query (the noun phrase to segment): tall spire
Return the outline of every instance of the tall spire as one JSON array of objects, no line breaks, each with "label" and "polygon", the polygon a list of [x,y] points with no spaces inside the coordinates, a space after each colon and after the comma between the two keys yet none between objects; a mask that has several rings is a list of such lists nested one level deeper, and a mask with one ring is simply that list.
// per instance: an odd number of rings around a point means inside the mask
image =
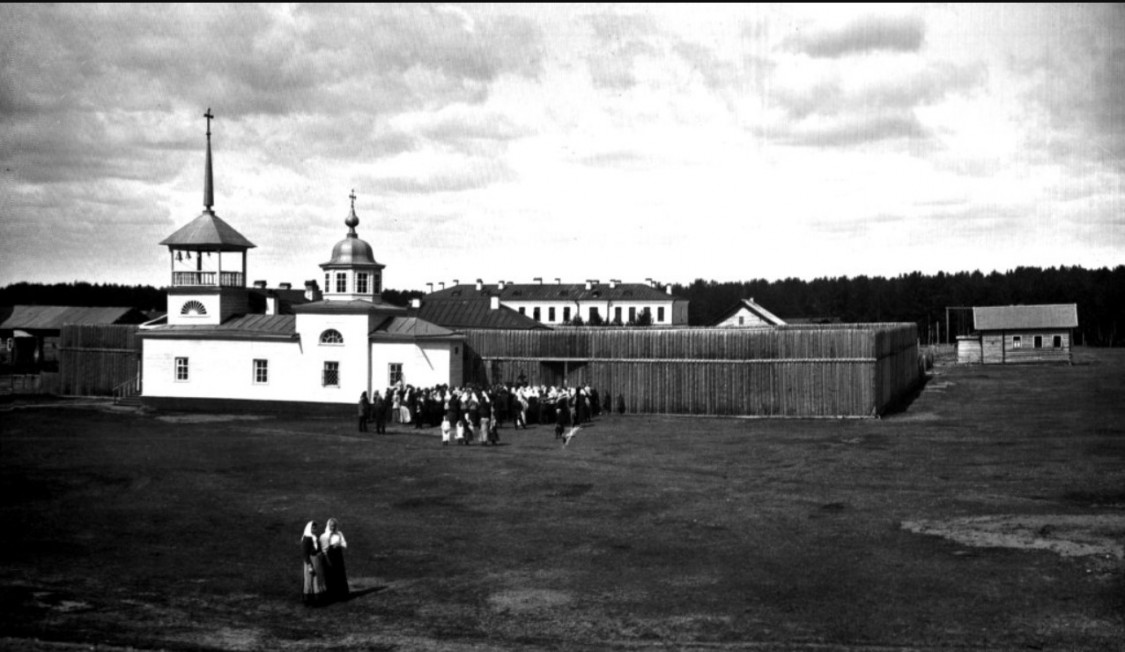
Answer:
[{"label": "tall spire", "polygon": [[207,132],[206,130],[207,141],[204,188],[204,206],[207,211],[211,211],[214,203],[213,194],[213,183],[210,124],[213,117],[210,107],[204,115],[207,120]]}]

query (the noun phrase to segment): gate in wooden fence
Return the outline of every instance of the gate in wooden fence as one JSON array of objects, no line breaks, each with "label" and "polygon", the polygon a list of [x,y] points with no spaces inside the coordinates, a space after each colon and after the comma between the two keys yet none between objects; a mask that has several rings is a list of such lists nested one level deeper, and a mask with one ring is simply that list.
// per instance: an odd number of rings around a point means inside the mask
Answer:
[{"label": "gate in wooden fence", "polygon": [[466,380],[480,383],[513,382],[522,375],[533,385],[590,385],[603,395],[623,396],[628,413],[645,413],[800,417],[876,417],[914,389],[921,380],[915,324],[846,324],[786,326],[775,329],[625,329],[579,328],[544,331],[466,330]]}]

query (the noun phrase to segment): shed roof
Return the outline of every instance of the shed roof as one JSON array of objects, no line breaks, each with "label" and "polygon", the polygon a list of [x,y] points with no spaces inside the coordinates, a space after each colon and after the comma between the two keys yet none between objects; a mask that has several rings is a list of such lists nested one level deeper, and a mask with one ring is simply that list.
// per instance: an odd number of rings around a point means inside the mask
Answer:
[{"label": "shed roof", "polygon": [[974,325],[977,330],[1010,330],[1048,328],[1076,328],[1078,325],[1077,304],[1052,304],[1048,305],[1025,305],[973,307]]},{"label": "shed roof", "polygon": [[379,325],[369,336],[373,339],[389,339],[402,340],[425,339],[451,339],[464,337],[455,332],[414,316],[392,316]]},{"label": "shed roof", "polygon": [[784,325],[786,322],[755,302],[752,298],[740,300],[738,303],[725,312],[721,318],[715,323],[717,324],[726,320],[737,314],[740,310],[745,309],[756,315],[766,323],[774,325]]},{"label": "shed roof", "polygon": [[0,329],[47,330],[60,330],[64,324],[137,324],[146,320],[145,314],[135,308],[125,307],[92,307],[17,305],[11,307],[9,312],[0,323]]},{"label": "shed roof", "polygon": [[236,339],[275,339],[288,340],[296,338],[295,315],[276,315],[248,314],[234,317],[218,325],[171,325],[165,324],[155,325],[141,330],[140,334],[146,337],[197,338]]}]

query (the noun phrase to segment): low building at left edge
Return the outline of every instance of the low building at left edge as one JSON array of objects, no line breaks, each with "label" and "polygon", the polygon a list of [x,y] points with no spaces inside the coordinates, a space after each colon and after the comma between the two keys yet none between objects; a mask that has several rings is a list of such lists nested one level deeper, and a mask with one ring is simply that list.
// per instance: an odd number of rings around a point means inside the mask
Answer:
[{"label": "low building at left edge", "polygon": [[363,392],[381,392],[399,383],[420,387],[461,384],[464,335],[421,319],[404,309],[381,300],[384,265],[376,262],[371,245],[358,237],[354,191],[346,220],[347,236],[333,246],[330,260],[320,265],[324,280],[323,291],[316,280],[307,281],[303,292],[284,285],[272,290],[263,281],[247,286],[248,251],[256,246],[214,212],[209,110],[204,185],[204,212],[160,243],[168,248],[171,274],[166,317],[142,325],[139,332],[142,343],[142,400],[146,405],[174,409],[214,408],[253,409],[264,403],[311,407],[355,403]]}]

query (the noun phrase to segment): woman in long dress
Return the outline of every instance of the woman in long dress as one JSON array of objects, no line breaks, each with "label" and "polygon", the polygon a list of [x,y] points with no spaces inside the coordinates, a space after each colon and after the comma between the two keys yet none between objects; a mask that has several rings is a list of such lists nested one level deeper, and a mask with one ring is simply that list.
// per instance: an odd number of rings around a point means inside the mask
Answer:
[{"label": "woman in long dress", "polygon": [[326,565],[326,581],[328,596],[333,599],[346,599],[349,595],[349,589],[343,551],[348,547],[343,533],[339,530],[336,518],[329,518],[326,523],[325,531],[320,538],[320,544],[325,553]]},{"label": "woman in long dress", "polygon": [[305,528],[301,541],[303,560],[303,602],[308,605],[317,605],[323,603],[327,595],[326,578],[326,571],[324,561],[324,556],[318,535],[320,530],[316,521],[309,521]]}]

